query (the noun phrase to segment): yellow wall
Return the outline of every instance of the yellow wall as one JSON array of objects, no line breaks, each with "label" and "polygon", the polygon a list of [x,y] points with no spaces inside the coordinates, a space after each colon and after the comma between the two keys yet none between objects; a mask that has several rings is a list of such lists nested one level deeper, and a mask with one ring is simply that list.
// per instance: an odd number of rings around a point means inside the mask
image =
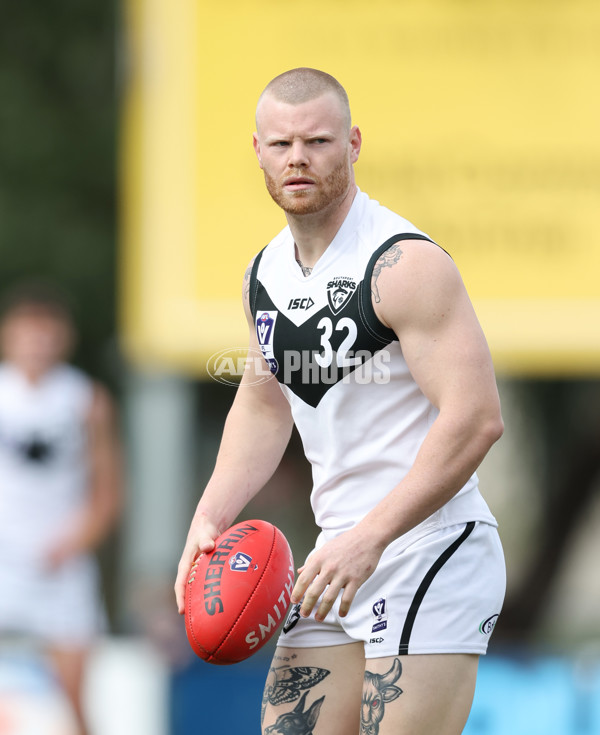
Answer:
[{"label": "yellow wall", "polygon": [[242,277],[248,261],[286,222],[266,192],[251,145],[256,97],[273,76],[293,66],[315,66],[334,74],[348,90],[355,122],[362,128],[364,144],[356,175],[361,188],[426,231],[455,257],[487,335],[499,373],[579,375],[600,374],[600,5],[594,0],[490,0],[477,3],[460,0],[343,0],[276,1],[126,0],[129,53],[122,139],[123,203],[123,343],[132,360],[203,374],[208,357],[219,349],[242,346],[247,339],[240,299]]}]

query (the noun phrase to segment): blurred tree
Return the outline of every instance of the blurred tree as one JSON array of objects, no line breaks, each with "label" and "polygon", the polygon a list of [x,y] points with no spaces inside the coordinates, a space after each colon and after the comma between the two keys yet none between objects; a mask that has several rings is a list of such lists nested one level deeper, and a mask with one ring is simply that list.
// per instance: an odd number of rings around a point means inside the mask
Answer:
[{"label": "blurred tree", "polygon": [[34,275],[55,278],[73,297],[81,335],[76,361],[87,370],[111,382],[113,378],[107,357],[115,330],[116,173],[115,150],[117,123],[117,103],[115,91],[115,54],[116,4],[97,0],[52,0],[47,3],[25,2],[3,4],[0,28],[0,263],[0,291],[23,277]]}]

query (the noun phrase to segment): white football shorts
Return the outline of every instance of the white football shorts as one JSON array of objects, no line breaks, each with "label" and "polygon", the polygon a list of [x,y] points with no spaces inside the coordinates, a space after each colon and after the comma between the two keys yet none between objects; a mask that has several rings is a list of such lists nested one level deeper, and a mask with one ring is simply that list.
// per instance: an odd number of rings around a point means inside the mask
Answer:
[{"label": "white football shorts", "polygon": [[78,556],[67,561],[55,570],[43,569],[21,563],[0,565],[0,635],[14,635],[30,637],[47,644],[64,648],[89,646],[106,627],[105,611],[99,593],[99,574],[95,560],[86,556]]},{"label": "white football shorts", "polygon": [[490,637],[502,607],[506,586],[506,572],[503,552],[497,529],[487,523],[471,522],[431,531],[419,538],[395,555],[383,557],[375,571],[359,589],[346,617],[338,616],[341,594],[325,620],[319,624],[314,618],[314,612],[307,618],[299,618],[299,604],[291,608],[278,641],[279,646],[305,648],[341,645],[358,641],[364,641],[366,659],[409,654],[462,653],[485,654]]}]

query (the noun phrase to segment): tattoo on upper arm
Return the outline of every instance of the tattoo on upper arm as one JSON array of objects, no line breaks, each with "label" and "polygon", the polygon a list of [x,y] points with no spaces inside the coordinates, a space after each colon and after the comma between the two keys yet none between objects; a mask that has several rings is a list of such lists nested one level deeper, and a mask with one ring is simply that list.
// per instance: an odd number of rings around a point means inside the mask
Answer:
[{"label": "tattoo on upper arm", "polygon": [[261,722],[263,726],[267,704],[275,706],[298,701],[291,711],[278,715],[274,724],[264,729],[265,735],[311,735],[319,715],[325,696],[314,701],[310,706],[306,707],[309,691],[329,675],[330,671],[316,667],[296,667],[282,666],[277,668],[271,667],[264,690],[262,705]]},{"label": "tattoo on upper arm", "polygon": [[244,301],[248,300],[249,296],[250,284],[252,270],[254,259],[248,266],[246,270],[244,275],[243,288],[243,297]]},{"label": "tattoo on upper arm", "polygon": [[403,669],[399,658],[395,658],[390,670],[384,674],[375,674],[369,671],[365,671],[362,699],[360,735],[378,735],[380,723],[385,713],[385,704],[393,701],[401,695],[403,690],[394,684],[400,677]]},{"label": "tattoo on upper arm", "polygon": [[396,243],[383,253],[377,261],[373,270],[371,282],[371,290],[376,303],[380,303],[380,297],[377,285],[377,281],[384,267],[391,267],[399,261],[403,253],[399,243]]}]

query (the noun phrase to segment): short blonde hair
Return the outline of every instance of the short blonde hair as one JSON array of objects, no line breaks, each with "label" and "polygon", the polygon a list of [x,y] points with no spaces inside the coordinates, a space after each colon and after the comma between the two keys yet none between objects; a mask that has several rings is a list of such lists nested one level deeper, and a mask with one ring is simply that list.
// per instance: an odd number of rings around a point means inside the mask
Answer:
[{"label": "short blonde hair", "polygon": [[258,103],[259,105],[264,96],[269,94],[279,101],[293,105],[301,104],[317,98],[328,92],[333,92],[339,101],[348,130],[351,126],[351,116],[348,96],[342,85],[332,76],[322,71],[307,67],[299,67],[282,73],[270,81],[260,96]]}]

